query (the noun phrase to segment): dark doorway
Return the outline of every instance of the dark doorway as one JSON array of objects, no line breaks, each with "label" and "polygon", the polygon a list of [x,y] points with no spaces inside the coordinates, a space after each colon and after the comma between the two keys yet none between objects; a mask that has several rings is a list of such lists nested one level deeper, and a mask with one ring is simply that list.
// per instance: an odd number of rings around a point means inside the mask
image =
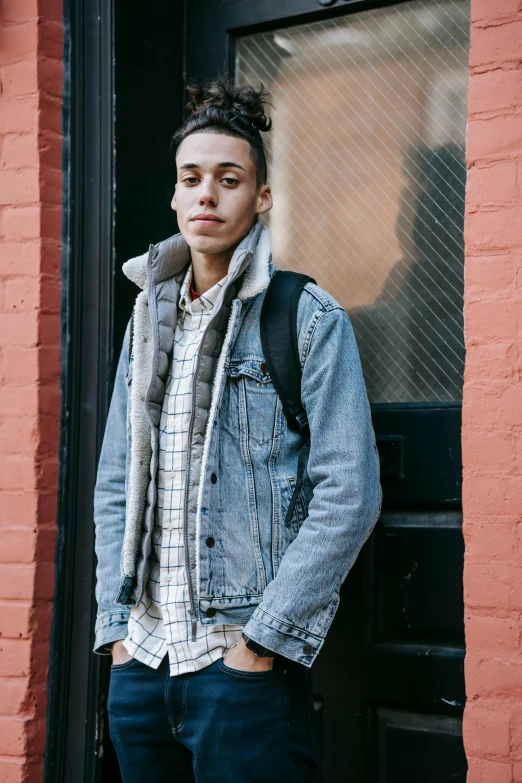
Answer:
[{"label": "dark doorway", "polygon": [[463,361],[462,289],[467,57],[470,4],[419,0],[392,5],[373,2],[320,3],[310,0],[253,3],[195,0],[187,6],[186,78],[203,81],[225,71],[241,83],[262,83],[272,92],[274,131],[269,136],[274,209],[270,217],[275,265],[309,273],[338,298],[350,315],[361,353],[380,454],[384,502],[381,520],[344,585],[340,608],[313,671],[323,783],[345,780],[354,783],[447,783],[466,780],[466,764],[462,740],[464,632],[463,628],[460,434]]},{"label": "dark doorway", "polygon": [[[86,783],[119,780],[103,716],[109,663],[90,653],[95,613],[92,498],[96,467],[117,356],[134,294],[120,273],[122,261],[177,231],[169,204],[175,177],[169,137],[182,120],[184,80],[205,80],[225,71],[239,80],[262,79],[274,94],[274,134],[271,142],[272,180],[282,227],[270,225],[277,245],[276,264],[310,272],[346,306],[354,325],[364,366],[381,458],[384,505],[380,522],[343,587],[341,605],[314,672],[318,736],[322,750],[322,783],[446,783],[466,780],[461,721],[464,705],[460,429],[462,354],[462,226],[463,162],[461,82],[467,49],[467,2],[420,0],[395,4],[346,0],[180,1],[148,3],[67,1],[66,14],[64,297],[64,351],[60,533],[51,664],[46,779],[49,783]],[[316,200],[313,211],[306,201],[311,175],[302,160],[322,159],[323,169],[314,173]],[[292,193],[302,195],[307,225],[300,225],[292,211]],[[302,253],[298,236],[307,237],[307,253]]]}]

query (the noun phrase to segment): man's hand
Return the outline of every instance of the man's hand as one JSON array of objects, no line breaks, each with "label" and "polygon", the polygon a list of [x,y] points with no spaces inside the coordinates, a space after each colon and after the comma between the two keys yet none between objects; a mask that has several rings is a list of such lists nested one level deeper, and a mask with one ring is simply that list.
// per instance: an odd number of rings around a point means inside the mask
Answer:
[{"label": "man's hand", "polygon": [[122,641],[118,640],[112,644],[111,650],[112,656],[112,664],[117,665],[123,664],[131,660],[132,657],[128,652],[124,646]]},{"label": "man's hand", "polygon": [[244,640],[242,638],[239,643],[230,649],[223,658],[225,665],[231,668],[251,672],[255,672],[271,670],[273,667],[274,657],[259,657],[252,651],[247,648]]}]

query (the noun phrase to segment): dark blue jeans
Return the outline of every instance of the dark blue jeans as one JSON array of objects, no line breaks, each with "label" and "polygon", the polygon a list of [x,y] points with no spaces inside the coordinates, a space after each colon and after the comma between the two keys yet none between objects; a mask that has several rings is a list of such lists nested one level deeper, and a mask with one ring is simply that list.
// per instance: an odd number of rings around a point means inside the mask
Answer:
[{"label": "dark blue jeans", "polygon": [[313,700],[311,671],[303,666],[277,657],[273,671],[246,673],[226,666],[221,659],[197,672],[170,677],[167,656],[157,671],[135,660],[112,667],[108,703],[110,733],[118,758],[124,783],[195,783],[312,783],[316,771]]}]

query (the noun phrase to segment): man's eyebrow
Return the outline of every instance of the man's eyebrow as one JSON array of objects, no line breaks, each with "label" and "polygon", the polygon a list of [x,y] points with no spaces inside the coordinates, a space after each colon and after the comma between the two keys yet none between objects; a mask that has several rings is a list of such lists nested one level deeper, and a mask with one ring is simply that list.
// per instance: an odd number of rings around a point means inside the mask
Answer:
[{"label": "man's eyebrow", "polygon": [[[229,168],[233,167],[238,168],[245,171],[244,167],[237,163],[232,161],[226,161],[218,164],[218,168]],[[196,169],[201,167],[196,163],[189,162],[181,165],[179,168],[184,170],[189,169]]]},{"label": "man's eyebrow", "polygon": [[227,162],[222,162],[218,164],[219,169],[220,168],[229,168],[233,167],[238,168],[244,171],[245,171],[244,167],[243,167],[239,164],[232,161],[225,161]]}]

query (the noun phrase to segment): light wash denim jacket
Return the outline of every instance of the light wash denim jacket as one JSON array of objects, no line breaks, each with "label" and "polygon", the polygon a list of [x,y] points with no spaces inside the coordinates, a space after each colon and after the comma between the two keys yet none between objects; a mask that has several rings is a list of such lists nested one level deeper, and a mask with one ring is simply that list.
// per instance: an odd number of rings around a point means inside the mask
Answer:
[{"label": "light wash denim jacket", "polygon": [[[312,283],[305,286],[298,307],[298,343],[302,366],[302,399],[311,432],[309,445],[287,427],[280,402],[266,368],[260,342],[260,311],[273,267],[271,263],[269,231],[257,222],[233,254],[226,285],[202,342],[194,383],[193,415],[190,435],[185,523],[186,566],[194,622],[242,624],[247,635],[264,646],[308,667],[313,665],[338,607],[341,586],[379,517],[381,502],[378,457],[358,351],[349,318],[343,308],[326,292]],[[95,652],[108,652],[111,643],[126,636],[130,606],[140,598],[146,586],[155,501],[159,418],[176,320],[179,285],[191,255],[181,235],[174,236],[124,265],[125,273],[144,289],[137,299],[134,318],[133,354],[129,361],[129,326],[120,356],[100,459],[95,494],[98,615],[96,625]],[[210,536],[216,543],[210,548],[205,543]]]}]

